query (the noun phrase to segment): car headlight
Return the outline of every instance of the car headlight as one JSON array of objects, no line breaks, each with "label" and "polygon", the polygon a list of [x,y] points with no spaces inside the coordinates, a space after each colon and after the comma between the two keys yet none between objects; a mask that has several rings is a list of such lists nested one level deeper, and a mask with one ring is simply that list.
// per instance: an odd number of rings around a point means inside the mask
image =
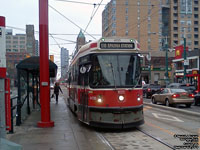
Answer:
[{"label": "car headlight", "polygon": [[117,98],[119,98],[119,101],[124,101],[124,97],[125,96],[121,95]]}]

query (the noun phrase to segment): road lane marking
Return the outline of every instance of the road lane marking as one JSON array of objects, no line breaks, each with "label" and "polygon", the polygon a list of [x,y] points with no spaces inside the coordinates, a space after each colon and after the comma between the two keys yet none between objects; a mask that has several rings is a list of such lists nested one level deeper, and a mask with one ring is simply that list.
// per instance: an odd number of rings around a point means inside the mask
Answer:
[{"label": "road lane marking", "polygon": [[159,118],[157,119],[162,119],[167,120],[179,122],[185,122],[183,121],[178,118],[174,116],[161,114],[153,113],[152,113],[154,117]]},{"label": "road lane marking", "polygon": [[153,107],[148,106],[144,106],[143,111],[145,111],[152,108]]},{"label": "road lane marking", "polygon": [[199,133],[198,140],[198,144],[200,147],[200,127],[199,130],[198,135]]},{"label": "road lane marking", "polygon": [[176,134],[168,130],[155,125],[148,122],[146,122],[144,123],[155,128],[159,129],[164,132],[174,136]]}]

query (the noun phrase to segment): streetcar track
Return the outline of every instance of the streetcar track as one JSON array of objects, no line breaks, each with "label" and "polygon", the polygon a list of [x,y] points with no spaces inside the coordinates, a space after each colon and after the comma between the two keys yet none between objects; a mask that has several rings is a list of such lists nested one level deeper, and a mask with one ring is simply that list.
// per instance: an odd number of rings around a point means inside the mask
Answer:
[{"label": "streetcar track", "polygon": [[163,141],[157,137],[154,136],[136,127],[136,129],[149,137],[150,137],[162,144],[174,150],[176,149],[171,145]]},{"label": "streetcar track", "polygon": [[[157,137],[154,136],[142,130],[137,127],[135,129],[139,131],[140,132],[141,132],[147,136],[162,144],[163,145],[164,145],[173,150],[175,150],[174,146],[171,145],[165,142]],[[105,136],[101,133],[96,132],[97,135],[101,141],[105,144],[112,150],[116,150],[116,149],[109,141]]]},{"label": "streetcar track", "polygon": [[107,145],[108,145],[111,150],[117,150],[113,147],[115,146],[111,146],[113,145],[105,138],[107,137],[105,137],[100,133],[96,132],[97,136],[99,137],[101,141]]}]

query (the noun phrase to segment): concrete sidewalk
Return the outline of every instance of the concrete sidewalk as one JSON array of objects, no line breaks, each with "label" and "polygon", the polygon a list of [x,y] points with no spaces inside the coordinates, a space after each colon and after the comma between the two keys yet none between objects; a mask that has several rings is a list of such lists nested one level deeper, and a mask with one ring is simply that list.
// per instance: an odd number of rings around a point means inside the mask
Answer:
[{"label": "concrete sidewalk", "polygon": [[51,128],[41,128],[37,127],[37,122],[40,121],[40,111],[38,110],[33,111],[26,121],[20,126],[15,128],[15,133],[11,135],[8,135],[8,140],[16,143],[22,145],[24,150],[110,150],[110,147],[102,142],[98,137],[95,131],[91,128],[79,122],[75,116],[70,111],[66,104],[66,93],[67,91],[65,87],[62,87],[63,93],[59,95],[59,101],[57,105],[55,99],[51,99],[51,120],[55,122],[55,126]]}]

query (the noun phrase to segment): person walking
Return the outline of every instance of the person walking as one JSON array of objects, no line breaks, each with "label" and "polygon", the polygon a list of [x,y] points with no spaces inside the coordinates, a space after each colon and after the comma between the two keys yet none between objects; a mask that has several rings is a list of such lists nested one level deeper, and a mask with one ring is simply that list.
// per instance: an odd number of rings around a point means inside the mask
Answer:
[{"label": "person walking", "polygon": [[54,88],[54,93],[56,97],[56,105],[58,102],[59,91],[61,91],[62,95],[63,93],[60,87],[58,82],[56,82]]}]

